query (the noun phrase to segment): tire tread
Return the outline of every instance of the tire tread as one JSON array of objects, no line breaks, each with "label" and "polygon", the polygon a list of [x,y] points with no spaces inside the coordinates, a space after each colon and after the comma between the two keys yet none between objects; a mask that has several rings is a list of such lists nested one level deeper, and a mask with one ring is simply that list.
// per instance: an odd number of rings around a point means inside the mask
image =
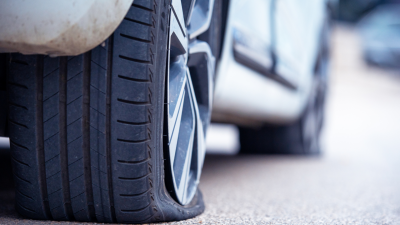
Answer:
[{"label": "tire tread", "polygon": [[48,56],[11,54],[8,81],[10,134],[17,193],[16,206],[19,213],[28,218],[41,219],[68,220],[108,222],[134,222],[149,221],[156,214],[153,189],[152,159],[150,153],[154,148],[151,137],[152,130],[156,125],[152,123],[153,73],[156,69],[155,58],[157,50],[154,40],[157,36],[156,21],[159,16],[155,9],[159,7],[155,1],[146,1],[136,0],[130,11],[138,14],[125,19],[110,38],[102,45],[88,52],[78,56],[53,58]]}]

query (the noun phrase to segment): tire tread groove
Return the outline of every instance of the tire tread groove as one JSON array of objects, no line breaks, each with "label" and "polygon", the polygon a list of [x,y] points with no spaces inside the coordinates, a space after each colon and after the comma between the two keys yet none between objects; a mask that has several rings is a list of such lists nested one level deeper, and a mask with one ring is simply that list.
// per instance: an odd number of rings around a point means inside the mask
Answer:
[{"label": "tire tread groove", "polygon": [[66,217],[70,220],[75,220],[71,204],[70,189],[69,181],[68,158],[68,152],[67,145],[68,147],[67,137],[68,133],[67,128],[67,83],[68,59],[65,57],[61,57],[60,60],[59,90],[59,122],[60,156],[61,177],[62,177],[61,183],[63,192],[63,206],[66,213]]}]

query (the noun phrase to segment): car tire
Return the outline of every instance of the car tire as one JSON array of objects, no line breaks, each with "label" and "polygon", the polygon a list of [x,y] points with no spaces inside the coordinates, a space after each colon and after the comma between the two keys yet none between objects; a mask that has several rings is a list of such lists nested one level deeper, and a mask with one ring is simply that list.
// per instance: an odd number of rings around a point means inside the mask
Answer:
[{"label": "car tire", "polygon": [[[10,142],[16,188],[16,209],[22,215],[30,219],[132,223],[143,223],[182,220],[197,216],[205,210],[201,192],[195,187],[193,196],[184,204],[180,203],[169,186],[171,166],[167,161],[165,121],[166,77],[168,62],[169,25],[171,8],[169,1],[135,1],[123,21],[113,34],[101,45],[83,55],[64,57],[54,57],[39,55],[11,54],[8,59],[8,89]],[[205,127],[209,121],[202,121]]]}]

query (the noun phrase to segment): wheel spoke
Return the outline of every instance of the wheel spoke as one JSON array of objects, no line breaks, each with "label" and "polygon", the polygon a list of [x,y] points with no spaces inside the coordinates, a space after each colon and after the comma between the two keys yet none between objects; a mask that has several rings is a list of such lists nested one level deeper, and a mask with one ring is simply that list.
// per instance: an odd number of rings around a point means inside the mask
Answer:
[{"label": "wheel spoke", "polygon": [[181,0],[173,0],[171,4],[171,8],[170,29],[169,33],[170,35],[170,59],[174,59],[179,55],[183,55],[187,53],[187,42],[188,44],[186,29],[185,30],[182,8],[180,1]]},{"label": "wheel spoke", "polygon": [[195,2],[195,4],[191,13],[190,22],[188,27],[188,31],[190,38],[191,39],[192,39],[198,36],[204,32],[209,28],[211,22],[212,12],[213,12],[214,0],[199,0]]},{"label": "wheel spoke", "polygon": [[182,3],[182,5],[183,11],[187,13],[188,14],[184,15],[186,24],[184,25],[188,26],[190,22],[191,17],[196,0],[185,0],[181,1]]},{"label": "wheel spoke", "polygon": [[195,127],[196,123],[195,112],[195,103],[193,100],[191,86],[186,83],[185,92],[185,96],[182,109],[182,113],[180,125],[180,130],[178,140],[176,147],[176,152],[174,158],[173,167],[175,182],[178,198],[180,197],[183,204],[184,204],[185,200],[184,196],[186,195],[185,191],[187,186],[187,182],[190,168],[194,141],[195,135]]},{"label": "wheel spoke", "polygon": [[210,47],[207,42],[196,40],[189,45],[189,55],[188,66],[190,67],[192,80],[194,87],[195,93],[197,97],[198,106],[200,114],[199,116],[203,122],[203,130],[206,131],[207,129],[209,119],[210,120],[213,95],[214,78],[215,58],[212,54]]},{"label": "wheel spoke", "polygon": [[[189,70],[187,71],[188,77],[186,90],[185,101],[189,100],[191,107],[193,128],[190,132],[189,148],[186,154],[185,162],[182,170],[181,179],[177,183],[178,193],[181,197],[183,204],[187,203],[191,200],[195,193],[199,180],[201,172],[201,168],[203,164],[205,152],[204,137],[202,122],[200,118],[199,113],[198,107]],[[174,172],[180,170],[176,166],[177,159],[174,164]],[[176,174],[174,178],[178,181]],[[185,140],[184,141],[188,138],[182,136]],[[179,149],[182,153],[181,149]]]},{"label": "wheel spoke", "polygon": [[[197,170],[195,175],[196,181],[195,179],[196,185],[195,183],[196,187],[199,181],[204,160],[205,154],[205,130],[203,129],[204,125],[204,123],[202,119],[201,118],[201,113],[199,110],[198,104],[194,104],[194,108],[196,116],[196,136],[197,140],[195,144],[193,152],[196,153],[196,165],[192,165],[192,167],[194,166],[193,170]],[[192,87],[189,89],[194,90],[189,94],[191,94],[193,99],[194,99],[194,102],[198,102],[197,101],[195,94],[191,77],[189,75],[188,80],[188,84]],[[206,122],[210,121],[208,120],[209,121],[204,121]]]},{"label": "wheel spoke", "polygon": [[[171,130],[169,133],[169,145],[171,161],[171,165],[173,165],[174,164],[175,156],[177,148],[177,144],[180,130],[181,126],[182,114],[183,110],[184,98],[182,98],[181,102],[180,100],[179,110],[176,117],[174,119],[170,119],[169,117],[169,124],[171,124],[171,126],[168,126],[169,130]],[[183,97],[185,94],[185,92],[183,92]]]},{"label": "wheel spoke", "polygon": [[171,3],[170,23],[169,59],[168,75],[167,80],[168,80],[167,87],[168,93],[167,97],[168,107],[168,138],[172,163],[174,162],[176,147],[179,135],[183,104],[187,79],[186,71],[187,69],[186,62],[188,50],[188,40],[187,40],[183,22],[183,14],[180,0],[173,0]]},{"label": "wheel spoke", "polygon": [[172,133],[177,123],[178,114],[181,113],[183,105],[182,103],[184,96],[185,88],[187,79],[186,72],[186,66],[184,62],[182,57],[179,57],[179,60],[176,62],[171,64],[169,74],[169,80],[168,87],[169,91],[168,100],[168,114],[169,124],[173,125],[169,127],[169,133],[172,137]]}]

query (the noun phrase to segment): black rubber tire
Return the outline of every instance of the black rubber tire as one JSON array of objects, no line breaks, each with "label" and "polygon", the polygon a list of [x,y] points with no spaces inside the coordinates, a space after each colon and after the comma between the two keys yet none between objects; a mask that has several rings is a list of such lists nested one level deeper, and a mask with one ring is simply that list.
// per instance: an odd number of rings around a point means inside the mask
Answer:
[{"label": "black rubber tire", "polygon": [[10,137],[14,174],[16,186],[16,207],[18,212],[27,218],[38,219],[68,220],[127,223],[144,223],[187,219],[196,216],[205,210],[202,196],[199,190],[189,205],[181,206],[172,199],[165,188],[164,175],[163,142],[163,113],[169,13],[169,0],[135,0],[126,17],[111,37],[106,40],[104,44],[84,54],[73,57],[52,57],[37,55],[27,56],[13,53],[10,57],[8,82]]}]

